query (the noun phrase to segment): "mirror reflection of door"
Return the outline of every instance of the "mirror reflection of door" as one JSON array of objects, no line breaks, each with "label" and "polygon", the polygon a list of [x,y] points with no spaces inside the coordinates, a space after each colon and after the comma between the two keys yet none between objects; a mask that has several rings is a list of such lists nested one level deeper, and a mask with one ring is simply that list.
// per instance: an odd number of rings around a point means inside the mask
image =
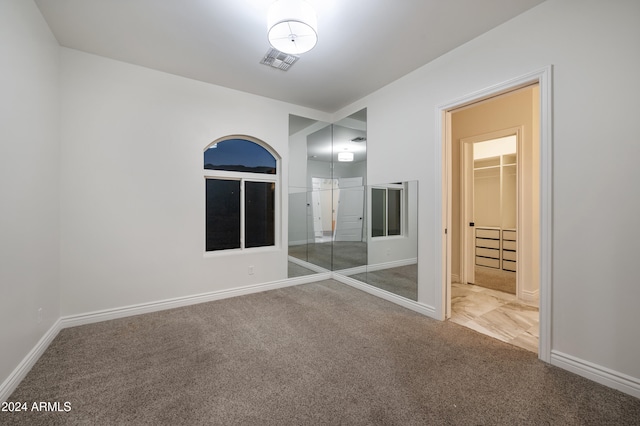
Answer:
[{"label": "mirror reflection of door", "polygon": [[338,193],[336,191],[338,184],[338,180],[327,178],[312,177],[312,201],[313,219],[314,239],[316,243],[330,242],[335,228],[335,211],[334,207],[337,202]]},{"label": "mirror reflection of door", "polygon": [[323,237],[322,217],[321,194],[321,180],[318,178],[313,178],[312,187],[312,194],[311,192],[312,199],[311,203],[312,207],[312,219],[314,235],[314,239],[317,241]]},{"label": "mirror reflection of door", "polygon": [[338,199],[336,210],[336,221],[334,233],[334,241],[363,241],[363,235],[364,197],[364,188],[362,185],[362,177],[355,177],[353,178],[339,178],[337,187]]}]

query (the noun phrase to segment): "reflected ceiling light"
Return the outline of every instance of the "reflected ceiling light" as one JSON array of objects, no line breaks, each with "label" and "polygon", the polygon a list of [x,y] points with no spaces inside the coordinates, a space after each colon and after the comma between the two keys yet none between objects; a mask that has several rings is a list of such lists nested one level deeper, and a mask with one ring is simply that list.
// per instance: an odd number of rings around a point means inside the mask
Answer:
[{"label": "reflected ceiling light", "polygon": [[312,7],[304,0],[276,0],[270,7],[268,13],[268,38],[272,47],[284,53],[295,55],[301,54],[309,51],[317,44],[317,19],[316,14]]},{"label": "reflected ceiling light", "polygon": [[339,152],[338,155],[338,161],[341,162],[352,162],[354,159],[354,153],[352,152]]}]

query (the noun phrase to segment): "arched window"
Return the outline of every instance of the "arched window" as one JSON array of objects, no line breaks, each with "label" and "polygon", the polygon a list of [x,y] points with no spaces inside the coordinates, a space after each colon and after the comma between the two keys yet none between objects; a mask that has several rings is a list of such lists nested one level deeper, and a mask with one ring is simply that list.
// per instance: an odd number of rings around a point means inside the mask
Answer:
[{"label": "arched window", "polygon": [[206,207],[206,218],[205,243],[207,252],[212,251],[274,246],[276,238],[276,209],[277,161],[275,156],[257,140],[246,136],[223,138],[209,145],[204,152],[204,167]]}]

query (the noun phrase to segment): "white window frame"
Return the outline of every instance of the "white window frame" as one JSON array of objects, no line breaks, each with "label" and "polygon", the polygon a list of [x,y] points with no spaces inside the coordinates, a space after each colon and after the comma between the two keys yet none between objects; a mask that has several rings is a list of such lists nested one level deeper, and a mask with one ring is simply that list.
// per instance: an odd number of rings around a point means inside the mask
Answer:
[{"label": "white window frame", "polygon": [[[272,174],[203,169],[204,180],[203,181],[203,190],[206,198],[206,180],[211,179],[240,181],[240,248],[235,248],[207,251],[206,242],[206,200],[204,204],[203,221],[203,246],[205,256],[214,256],[233,253],[247,252],[270,251],[280,248],[280,226],[281,222],[280,195],[280,158],[270,147],[260,140],[244,135],[236,135],[221,138],[207,145],[203,151],[203,153],[212,146],[227,140],[238,139],[242,139],[255,143],[268,151],[274,158],[276,162],[276,173]],[[274,197],[274,245],[256,247],[245,247],[245,182],[266,182],[275,184]]]},{"label": "white window frame", "polygon": [[[369,199],[371,200],[370,207],[371,216],[370,224],[369,235],[372,240],[392,239],[406,236],[406,187],[402,184],[386,184],[384,185],[371,185],[370,190]],[[373,228],[372,230],[373,220],[373,207],[372,203],[373,199],[373,190],[385,190],[385,203],[384,207],[385,211],[385,222],[384,235],[378,236],[372,236]],[[388,212],[389,204],[389,199],[388,194],[390,190],[400,190],[400,234],[396,235],[388,235],[388,225],[389,217]]]}]

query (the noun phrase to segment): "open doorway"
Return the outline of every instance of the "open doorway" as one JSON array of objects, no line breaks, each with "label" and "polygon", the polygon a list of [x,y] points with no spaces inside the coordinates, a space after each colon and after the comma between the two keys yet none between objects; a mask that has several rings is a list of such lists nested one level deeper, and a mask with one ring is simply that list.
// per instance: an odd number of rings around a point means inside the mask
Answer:
[{"label": "open doorway", "polygon": [[[510,312],[494,312],[481,320],[467,324],[479,331],[515,344],[517,340],[527,340],[527,349],[537,351],[542,360],[550,359],[550,300],[548,296],[550,289],[550,185],[550,68],[473,95],[439,108],[443,121],[440,129],[443,140],[443,223],[444,227],[443,252],[443,318],[452,318],[452,297],[456,302],[457,285],[474,285],[461,292],[479,292],[480,286],[475,286],[477,259],[482,267],[516,275],[516,289],[506,292],[510,297],[498,301],[493,293],[483,298],[495,305],[507,307]],[[509,215],[499,209],[498,219],[492,223],[482,224],[491,232],[482,231],[477,235],[473,204],[474,185],[463,185],[474,178],[474,163],[487,181],[478,184],[510,190],[515,186],[516,207]],[[477,164],[473,158],[473,146],[478,143],[507,136],[516,136],[516,151],[477,159]],[[519,322],[524,329],[504,332],[485,322],[493,316],[502,318],[511,324]],[[489,313],[493,308],[469,301],[468,308],[479,316]],[[498,192],[489,204],[500,205],[502,199],[511,196]],[[527,108],[508,106],[518,98],[523,98]],[[520,302],[526,307],[524,313],[513,307]],[[480,248],[475,241],[479,236],[483,240]],[[501,216],[511,216],[506,222],[501,221]],[[466,150],[467,154],[466,167],[464,159]]]},{"label": "open doorway", "polygon": [[[523,224],[523,219],[518,220],[518,212],[523,209],[518,204],[524,191],[518,187],[523,178],[519,175],[522,151],[518,146],[522,144],[522,131],[517,129],[501,131],[507,135],[498,137],[493,134],[476,136],[460,140],[462,157],[460,202],[461,218],[460,231],[461,235],[460,270],[458,282],[482,287],[514,295],[523,294],[517,283],[522,284],[522,280],[517,280],[518,261],[517,239],[519,224],[528,227],[537,226],[539,222]],[[531,259],[520,259],[522,263]],[[533,219],[533,214],[526,219]]]},{"label": "open doorway", "polygon": [[[453,144],[459,144],[459,150],[454,150],[453,161],[459,160],[460,166],[458,179],[460,187],[454,186],[452,193],[452,208],[461,221],[452,223],[452,233],[459,236],[460,242],[452,253],[452,259],[457,257],[459,267],[454,270],[450,295],[451,307],[451,321],[511,344],[537,353],[539,332],[538,281],[530,271],[539,269],[536,249],[539,245],[538,187],[531,183],[539,180],[539,167],[537,159],[531,152],[539,150],[538,143],[530,129],[538,126],[539,119],[534,111],[534,97],[539,95],[537,84],[500,96],[482,104],[464,110],[460,116],[454,110],[452,114],[452,128]],[[520,124],[516,127],[500,129],[504,124]],[[475,134],[478,130],[492,129],[491,133]],[[505,111],[517,109],[506,116]]]}]

